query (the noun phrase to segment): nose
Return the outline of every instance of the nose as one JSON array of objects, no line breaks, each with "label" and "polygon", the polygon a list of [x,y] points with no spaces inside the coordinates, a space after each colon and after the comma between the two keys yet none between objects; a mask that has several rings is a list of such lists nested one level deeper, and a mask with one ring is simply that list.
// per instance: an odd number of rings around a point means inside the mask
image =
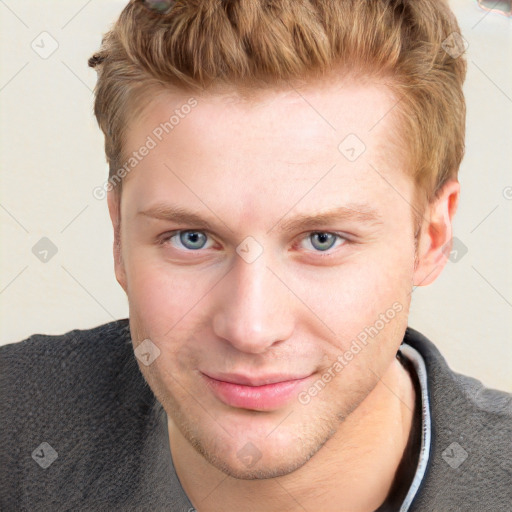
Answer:
[{"label": "nose", "polygon": [[290,337],[293,330],[293,296],[283,283],[268,268],[264,252],[256,261],[248,263],[239,257],[235,257],[235,267],[226,275],[221,295],[218,299],[218,306],[213,318],[213,329],[216,335],[228,342],[239,351],[256,354],[265,352],[270,347]]}]

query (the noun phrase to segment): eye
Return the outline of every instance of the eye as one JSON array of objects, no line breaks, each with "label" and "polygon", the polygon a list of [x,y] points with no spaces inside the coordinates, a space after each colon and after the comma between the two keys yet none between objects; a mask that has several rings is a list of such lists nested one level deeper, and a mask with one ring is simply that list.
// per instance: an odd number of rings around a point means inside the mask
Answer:
[{"label": "eye", "polygon": [[[213,241],[211,239],[211,244],[207,247],[208,239],[208,235],[201,231],[193,230],[180,230],[164,234],[160,240],[161,244],[170,244],[178,249],[185,249],[189,251],[195,251],[212,247]],[[333,248],[338,240],[338,247],[350,241],[340,234],[327,232],[312,232],[302,239],[300,243],[306,243],[306,248],[310,250],[312,246],[313,252],[326,252]]]},{"label": "eye", "polygon": [[207,235],[200,231],[190,230],[185,230],[181,231],[178,231],[164,235],[160,242],[165,243],[169,242],[172,245],[178,248],[184,248],[190,250],[197,250],[205,248],[207,240]]},{"label": "eye", "polygon": [[313,232],[303,239],[304,241],[309,242],[315,251],[321,252],[325,252],[332,248],[336,242],[336,241],[340,241],[340,245],[348,241],[344,237],[340,235],[335,233],[323,232]]}]

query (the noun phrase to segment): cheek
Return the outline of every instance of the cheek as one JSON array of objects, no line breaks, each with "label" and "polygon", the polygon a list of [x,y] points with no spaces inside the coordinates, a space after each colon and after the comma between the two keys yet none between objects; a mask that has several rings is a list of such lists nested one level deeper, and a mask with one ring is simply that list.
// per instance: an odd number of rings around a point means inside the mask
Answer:
[{"label": "cheek", "polygon": [[[366,325],[372,324],[398,300],[405,310],[411,286],[413,271],[413,250],[400,250],[400,245],[379,243],[373,247],[363,249],[340,265],[326,269],[315,269],[305,272],[301,272],[300,276],[288,276],[289,281],[293,281],[292,289],[299,290],[298,297],[303,297],[306,303],[325,323],[333,331],[342,338],[352,335]],[[403,247],[410,247],[403,239]]]},{"label": "cheek", "polygon": [[329,346],[323,344],[324,356],[320,373],[324,378],[333,379],[334,385],[328,388],[332,391],[318,398],[327,407],[335,409],[345,407],[343,396],[363,397],[376,382],[377,375],[382,375],[400,343],[407,324],[407,315],[410,299],[410,284],[412,276],[413,252],[402,251],[396,247],[383,247],[356,258],[349,264],[339,267],[337,273],[332,273],[332,279],[323,280],[323,286],[311,279],[301,291],[312,290],[308,298],[308,304],[330,330],[328,337]]},{"label": "cheek", "polygon": [[175,388],[175,384],[170,374],[178,374],[197,366],[197,356],[201,354],[199,340],[194,337],[194,331],[204,320],[201,305],[201,298],[205,296],[209,287],[200,290],[197,284],[201,279],[192,273],[171,272],[157,263],[132,259],[127,275],[129,282],[129,303],[130,315],[139,339],[149,338],[158,348],[160,352],[158,357],[152,365],[151,372],[156,386],[163,390]]},{"label": "cheek", "polygon": [[177,270],[171,270],[170,265],[155,257],[154,251],[145,252],[140,250],[126,259],[125,264],[128,285],[130,309],[151,332],[155,336],[161,337],[166,335],[170,336],[170,330],[177,331],[180,327],[180,321],[194,313],[194,304],[198,303],[208,288],[204,283],[204,278],[196,272]]}]

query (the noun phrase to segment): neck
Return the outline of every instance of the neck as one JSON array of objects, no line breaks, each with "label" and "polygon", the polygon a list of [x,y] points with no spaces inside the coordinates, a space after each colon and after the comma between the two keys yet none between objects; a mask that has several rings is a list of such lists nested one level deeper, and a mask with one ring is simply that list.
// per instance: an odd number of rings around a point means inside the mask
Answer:
[{"label": "neck", "polygon": [[337,431],[305,465],[292,473],[277,478],[261,480],[239,480],[226,475],[206,461],[186,440],[168,417],[170,443],[175,469],[182,485],[189,498],[199,512],[227,511],[301,511],[308,510],[373,512],[386,500],[408,441],[412,426],[415,398],[414,386],[409,374],[399,362],[395,359],[373,390],[341,424]]}]

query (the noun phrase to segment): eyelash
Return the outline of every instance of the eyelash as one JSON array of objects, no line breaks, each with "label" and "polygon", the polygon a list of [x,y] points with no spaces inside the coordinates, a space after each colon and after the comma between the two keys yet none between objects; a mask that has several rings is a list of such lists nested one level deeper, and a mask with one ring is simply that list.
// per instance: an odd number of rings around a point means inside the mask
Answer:
[{"label": "eyelash", "polygon": [[[336,247],[338,247],[352,243],[354,243],[343,234],[343,233],[327,231],[320,231],[316,230],[307,233],[301,240],[307,240],[311,235],[316,234],[328,234],[336,236],[338,240],[343,242]],[[202,233],[209,236],[205,231],[189,229],[184,230],[176,230],[171,232],[165,233],[159,238],[158,243],[163,246],[167,243],[170,243],[170,240],[175,236],[181,234],[179,233],[194,232]],[[336,246],[326,251],[320,251],[312,250],[315,254],[321,257],[327,257],[332,256],[332,254],[335,250]],[[201,248],[196,251],[185,248],[183,250],[186,252],[200,252]]]}]

